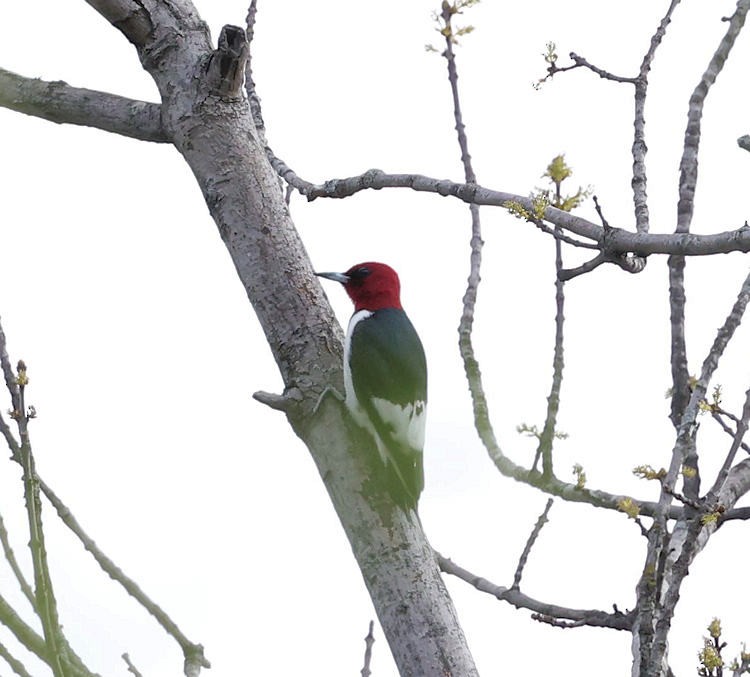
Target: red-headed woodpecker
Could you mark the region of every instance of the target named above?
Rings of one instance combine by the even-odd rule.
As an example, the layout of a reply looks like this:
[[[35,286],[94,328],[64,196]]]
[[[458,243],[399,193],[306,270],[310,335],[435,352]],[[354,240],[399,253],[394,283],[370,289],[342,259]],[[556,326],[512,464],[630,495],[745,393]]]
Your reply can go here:
[[[426,360],[421,342],[412,324],[401,306],[399,277],[393,269],[383,263],[367,262],[353,266],[344,273],[315,273],[319,276],[342,283],[355,306],[349,325],[345,342],[344,360],[345,402],[354,420],[372,435],[384,467],[387,487],[395,503],[405,510],[416,509],[418,499],[424,485],[422,458],[424,442],[427,395]]]

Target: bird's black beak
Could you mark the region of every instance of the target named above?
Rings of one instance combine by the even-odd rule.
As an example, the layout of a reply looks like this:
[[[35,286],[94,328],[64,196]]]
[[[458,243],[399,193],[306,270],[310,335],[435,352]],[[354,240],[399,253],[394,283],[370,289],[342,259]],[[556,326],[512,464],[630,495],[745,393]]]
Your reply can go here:
[[[343,273],[329,272],[315,272],[315,275],[324,278],[336,281],[342,284],[346,284],[350,280],[349,276]]]

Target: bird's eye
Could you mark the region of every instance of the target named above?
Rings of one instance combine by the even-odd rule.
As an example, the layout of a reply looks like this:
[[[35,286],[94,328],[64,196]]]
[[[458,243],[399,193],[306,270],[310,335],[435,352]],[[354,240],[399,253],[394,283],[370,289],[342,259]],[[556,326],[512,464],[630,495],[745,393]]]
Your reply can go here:
[[[366,267],[359,267],[350,273],[350,277],[355,280],[362,280],[371,274],[371,270]]]

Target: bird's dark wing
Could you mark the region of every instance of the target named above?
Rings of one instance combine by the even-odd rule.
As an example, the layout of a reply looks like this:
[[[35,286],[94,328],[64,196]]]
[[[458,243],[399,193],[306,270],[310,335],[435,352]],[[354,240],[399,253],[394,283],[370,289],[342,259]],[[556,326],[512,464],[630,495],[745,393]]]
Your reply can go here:
[[[412,324],[404,312],[398,309],[381,309],[357,323],[351,335],[350,362],[353,389],[359,405],[363,409],[375,432],[389,452],[388,456],[394,467],[386,469],[396,475],[389,483],[396,502],[414,507],[424,485],[422,455],[427,387],[426,360],[421,342]]]
[[[350,359],[354,390],[360,403],[376,397],[401,405],[417,401],[427,402],[427,378],[425,354],[420,339],[408,317],[401,309],[386,308],[375,311],[371,316],[357,323],[351,338]]]

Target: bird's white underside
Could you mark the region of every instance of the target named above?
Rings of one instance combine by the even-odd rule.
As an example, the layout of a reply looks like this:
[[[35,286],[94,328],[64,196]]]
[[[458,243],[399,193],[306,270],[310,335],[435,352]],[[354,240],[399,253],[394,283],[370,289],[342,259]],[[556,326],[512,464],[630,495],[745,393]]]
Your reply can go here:
[[[426,414],[425,402],[417,401],[403,406],[381,398],[374,398],[373,405],[383,421],[391,426],[394,432],[394,439],[401,445],[421,451],[424,445]],[[344,373],[346,404],[352,416],[359,425],[369,431],[375,439],[380,457],[384,464],[391,462],[389,450],[378,434],[368,416],[359,403],[354,390],[349,360],[352,334],[357,324],[373,315],[372,311],[360,310],[353,315],[349,324],[344,347]]]

